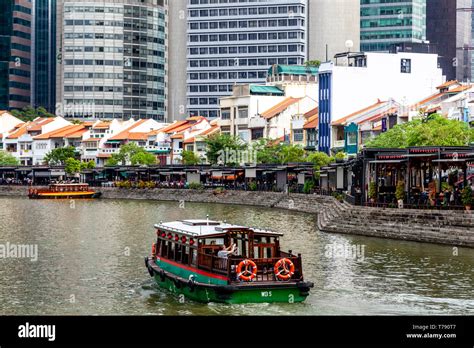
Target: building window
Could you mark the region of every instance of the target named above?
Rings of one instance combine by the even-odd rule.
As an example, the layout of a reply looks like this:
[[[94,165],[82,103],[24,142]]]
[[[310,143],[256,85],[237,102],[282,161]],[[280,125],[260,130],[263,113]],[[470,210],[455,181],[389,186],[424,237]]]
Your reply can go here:
[[[303,129],[294,129],[293,132],[293,141],[296,142],[302,142],[303,140]]]
[[[401,73],[411,73],[411,59],[401,59]]]
[[[357,133],[355,132],[349,132],[347,135],[347,144],[348,146],[352,146],[357,145]]]

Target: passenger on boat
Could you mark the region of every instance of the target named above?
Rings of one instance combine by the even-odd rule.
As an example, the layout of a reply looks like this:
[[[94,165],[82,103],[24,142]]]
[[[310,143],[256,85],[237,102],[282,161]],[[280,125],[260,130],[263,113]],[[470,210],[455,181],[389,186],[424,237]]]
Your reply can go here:
[[[222,245],[217,255],[220,258],[227,259],[229,255],[230,255],[234,254],[237,248],[236,244],[235,243],[226,248],[225,245]]]
[[[227,263],[228,257],[236,252],[237,248],[236,244],[233,244],[228,247],[225,247],[225,245],[222,245],[220,250],[218,251],[217,255],[220,260],[219,261],[219,268],[224,270],[227,269]]]

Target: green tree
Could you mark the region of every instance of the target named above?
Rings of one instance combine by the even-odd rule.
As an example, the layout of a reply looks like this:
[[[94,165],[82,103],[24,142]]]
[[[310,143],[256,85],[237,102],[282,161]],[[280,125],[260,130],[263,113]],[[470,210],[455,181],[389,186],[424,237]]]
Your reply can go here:
[[[237,152],[246,150],[248,147],[240,138],[231,136],[227,134],[215,134],[208,137],[205,141],[207,147],[207,151],[206,155],[209,163],[213,164],[217,164],[224,155],[225,151],[232,152]],[[231,165],[233,163],[225,163]]]
[[[321,61],[319,60],[311,60],[306,62],[305,61],[305,65],[309,67],[317,67],[319,68],[321,64]]]
[[[66,164],[66,160],[70,158],[75,159],[75,148],[73,147],[65,147],[63,148],[57,148],[52,150],[48,153],[46,155],[44,159],[45,162],[49,165],[62,165]]]
[[[84,162],[82,162],[73,158],[67,158],[65,162],[65,169],[66,173],[70,174],[70,175],[78,173],[86,169],[94,169],[96,165],[94,161]]]
[[[319,179],[320,174],[319,172],[322,167],[329,165],[329,164],[334,162],[334,158],[327,155],[326,153],[322,152],[312,152],[307,156],[306,161],[314,164],[314,168],[316,172],[315,176]]]
[[[36,118],[40,117],[47,118],[54,117],[56,116],[50,113],[43,107],[39,107],[36,109],[30,106],[27,106],[20,110],[15,109],[11,111],[11,114],[25,122],[32,121]]]
[[[267,164],[283,164],[299,162],[305,162],[306,158],[304,149],[298,145],[293,145],[281,143],[277,144],[274,141],[266,139],[261,139],[253,145],[253,149],[257,154],[257,162]]]
[[[15,165],[19,165],[19,161],[13,156],[6,152],[0,150],[0,166]]]
[[[404,148],[414,146],[466,146],[474,141],[474,129],[470,129],[466,123],[455,120],[449,120],[438,114],[434,114],[429,116],[418,119],[405,123],[397,125],[388,131],[381,134],[368,142],[366,146],[374,148]]]
[[[184,165],[196,165],[202,162],[199,156],[194,153],[194,151],[183,151],[182,156],[182,160]]]
[[[151,154],[147,152],[141,147],[134,143],[130,143],[121,146],[118,154],[113,154],[111,158],[107,162],[107,166],[125,165],[130,162],[133,165],[151,165],[156,164],[156,158]]]

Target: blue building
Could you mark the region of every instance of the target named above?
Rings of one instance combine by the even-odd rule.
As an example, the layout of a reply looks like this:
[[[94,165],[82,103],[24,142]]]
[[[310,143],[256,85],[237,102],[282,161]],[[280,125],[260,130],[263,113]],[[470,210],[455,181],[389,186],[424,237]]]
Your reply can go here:
[[[56,58],[57,54],[56,45],[56,0],[36,0],[34,3],[34,57],[33,70],[32,103],[34,107],[43,107],[51,113],[55,113],[56,95]]]

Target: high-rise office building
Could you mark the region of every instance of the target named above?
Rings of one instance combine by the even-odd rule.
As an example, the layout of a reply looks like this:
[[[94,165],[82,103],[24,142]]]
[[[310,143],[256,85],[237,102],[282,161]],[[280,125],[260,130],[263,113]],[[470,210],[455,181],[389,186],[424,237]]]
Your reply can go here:
[[[32,84],[31,93],[32,105],[35,107],[43,107],[49,112],[54,113],[56,109],[56,61],[57,57],[56,42],[56,0],[33,0],[33,29],[32,33],[33,37],[32,54],[33,59],[32,72]]]
[[[429,0],[427,3],[427,39],[438,46],[439,62],[444,74],[448,80],[471,81],[471,66],[472,52],[471,48],[472,32],[472,0]]]
[[[103,0],[99,2],[88,0],[61,0],[58,5],[57,14],[57,45],[60,56],[57,63],[57,72],[56,95],[61,107],[60,113],[70,117],[94,118],[150,118],[162,121],[166,120],[166,47],[167,43],[166,32],[166,9],[164,0]]]
[[[30,104],[31,74],[31,33],[32,5],[31,0],[0,0],[0,110],[11,109],[20,109]]]
[[[426,4],[427,0],[409,0],[405,1],[395,0],[361,0],[361,51],[389,51],[391,45],[404,42],[422,42],[426,40]]]
[[[232,0],[209,1],[205,0],[189,0],[187,10],[187,34],[188,38],[187,75],[187,109],[189,114],[213,117],[219,116],[219,97],[231,95],[233,85],[237,83],[260,83],[265,81],[269,66],[276,64],[303,64],[308,57],[307,32],[308,11],[307,0],[266,0],[260,1],[242,0],[238,1]],[[180,93],[180,91],[173,91],[170,93]]]
[[[360,49],[360,0],[308,0],[308,11],[308,60],[314,60],[327,61],[332,59],[336,54],[347,51],[358,52]]]

